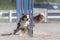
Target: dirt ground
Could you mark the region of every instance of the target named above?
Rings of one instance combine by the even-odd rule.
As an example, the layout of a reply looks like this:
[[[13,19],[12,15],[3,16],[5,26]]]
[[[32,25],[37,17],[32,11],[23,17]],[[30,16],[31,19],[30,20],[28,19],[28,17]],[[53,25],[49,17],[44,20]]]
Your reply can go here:
[[[27,36],[23,36],[15,35],[12,35],[8,36],[0,36],[0,40],[60,40],[60,35],[34,35],[33,37]]]
[[[35,28],[34,29],[34,33],[33,37],[27,36],[22,36],[16,35],[12,35],[0,36],[0,40],[60,40],[60,23],[51,23],[47,24],[37,24]],[[7,23],[2,24],[1,22],[0,27],[0,34],[5,33],[7,33],[12,32],[12,31],[15,27],[17,25],[13,24],[9,23],[10,24],[6,25]],[[4,26],[5,25],[7,26]],[[13,25],[13,26],[12,27],[12,25]],[[37,25],[38,25],[38,26],[37,27]],[[37,33],[38,33],[38,34],[37,35]]]

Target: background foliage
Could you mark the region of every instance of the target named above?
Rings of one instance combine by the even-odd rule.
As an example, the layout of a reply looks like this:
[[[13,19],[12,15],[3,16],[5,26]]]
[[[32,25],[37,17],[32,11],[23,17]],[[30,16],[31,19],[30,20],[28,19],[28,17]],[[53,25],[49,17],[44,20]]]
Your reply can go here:
[[[1,9],[4,10],[16,9],[16,0],[0,0],[0,11]],[[51,2],[60,3],[60,0],[33,0],[36,2]]]
[[[35,2],[53,2],[60,3],[60,0],[35,0]]]

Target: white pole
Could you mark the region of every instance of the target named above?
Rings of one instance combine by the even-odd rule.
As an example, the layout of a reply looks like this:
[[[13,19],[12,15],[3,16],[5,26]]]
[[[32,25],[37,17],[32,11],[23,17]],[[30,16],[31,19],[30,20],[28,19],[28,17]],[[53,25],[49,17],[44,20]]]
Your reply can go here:
[[[12,22],[12,11],[10,9],[9,17],[9,21]]]
[[[47,8],[46,10],[45,8],[45,22],[47,22],[48,18]]]
[[[2,12],[0,12],[0,19],[2,16]]]

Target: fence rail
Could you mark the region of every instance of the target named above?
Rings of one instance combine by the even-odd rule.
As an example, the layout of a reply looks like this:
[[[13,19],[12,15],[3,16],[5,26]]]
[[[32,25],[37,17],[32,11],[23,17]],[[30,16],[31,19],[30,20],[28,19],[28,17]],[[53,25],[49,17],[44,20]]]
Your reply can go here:
[[[60,10],[48,10],[47,13],[57,13],[55,14],[59,13],[60,15]],[[60,16],[48,16],[47,14],[48,18],[60,18]]]
[[[44,12],[44,18],[45,16],[44,21],[47,22],[47,19],[50,18],[60,18],[60,16],[48,16],[48,13],[60,13],[60,10],[50,10],[44,9],[34,8],[34,15],[41,14],[39,13]],[[17,16],[15,16],[11,15],[16,13],[16,10],[0,10],[0,20],[1,18],[1,16],[4,14],[9,14],[9,16],[3,16],[2,18],[4,19],[9,19],[9,22],[12,22],[12,19],[17,19]]]
[[[12,19],[17,19],[17,17],[16,16],[12,16],[12,14],[16,13],[16,10],[0,10],[0,20],[1,19],[1,16],[4,14],[9,14],[9,16],[6,16],[2,17],[4,19],[9,19],[10,22],[12,22]]]
[[[55,14],[60,13],[60,10],[49,10],[45,9],[35,8],[34,11],[34,13],[39,13],[44,12],[44,18],[45,16],[44,21],[47,22],[48,20],[48,18],[53,18],[51,19],[56,18],[60,18],[60,16],[56,15],[58,16],[54,15],[53,16],[51,15],[49,16],[48,14],[52,13],[50,14],[55,13],[57,13]]]

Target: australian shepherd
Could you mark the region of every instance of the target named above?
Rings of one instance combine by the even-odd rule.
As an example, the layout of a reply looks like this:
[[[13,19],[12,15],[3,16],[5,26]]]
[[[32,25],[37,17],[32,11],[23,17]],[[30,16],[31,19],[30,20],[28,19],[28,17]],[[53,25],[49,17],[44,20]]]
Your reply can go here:
[[[28,27],[30,19],[29,14],[23,14],[22,17],[21,17],[19,22],[18,22],[16,30],[14,32],[15,35],[19,30],[20,32],[20,36],[24,35],[28,33]],[[43,21],[44,16],[40,14],[38,14],[38,15],[33,17],[34,19],[34,23],[38,23]]]
[[[29,16],[28,14],[23,14],[21,18],[20,19],[20,20],[17,25],[17,28],[14,32],[15,35],[17,31],[18,32],[19,31],[20,32],[20,36],[27,34],[28,31],[29,19],[30,21]]]

